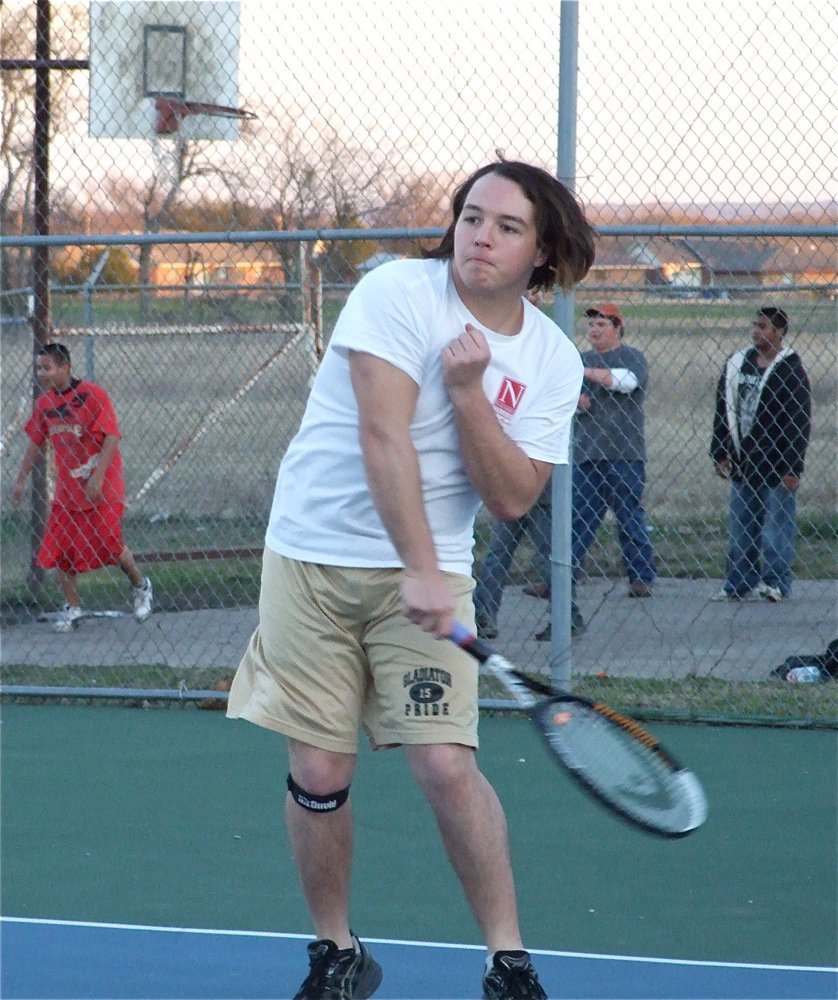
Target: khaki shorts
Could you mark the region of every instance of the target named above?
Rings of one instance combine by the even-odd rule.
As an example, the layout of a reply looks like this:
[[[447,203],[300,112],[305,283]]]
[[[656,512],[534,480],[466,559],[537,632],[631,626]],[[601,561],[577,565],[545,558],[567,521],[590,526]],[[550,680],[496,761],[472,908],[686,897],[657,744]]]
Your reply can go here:
[[[230,691],[227,712],[229,718],[241,718],[324,750],[356,754],[361,725],[365,726],[373,746],[456,743],[477,748],[477,663],[451,642],[436,639],[408,621],[402,613],[399,569],[370,569],[327,566],[288,559],[268,549],[264,552],[258,626],[237,671]],[[473,627],[472,578],[447,573],[459,620]]]

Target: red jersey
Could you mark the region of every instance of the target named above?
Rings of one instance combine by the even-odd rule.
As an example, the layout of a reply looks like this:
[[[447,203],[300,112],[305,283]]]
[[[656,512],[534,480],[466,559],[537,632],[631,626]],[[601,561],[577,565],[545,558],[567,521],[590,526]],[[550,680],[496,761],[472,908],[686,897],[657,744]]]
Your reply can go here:
[[[54,504],[70,510],[92,509],[95,505],[85,496],[85,486],[96,465],[105,437],[120,434],[117,418],[109,396],[103,388],[90,381],[75,379],[64,392],[50,390],[38,397],[24,431],[39,448],[48,439],[51,443],[55,454],[56,476]],[[124,487],[121,456],[117,449],[106,471],[102,488],[102,504],[124,503]]]

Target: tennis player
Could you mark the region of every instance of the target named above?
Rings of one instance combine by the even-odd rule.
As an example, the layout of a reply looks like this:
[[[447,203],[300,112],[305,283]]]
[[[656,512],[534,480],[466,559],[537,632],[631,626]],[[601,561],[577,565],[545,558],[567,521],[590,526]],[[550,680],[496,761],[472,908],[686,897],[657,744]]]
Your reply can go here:
[[[528,289],[570,288],[584,277],[594,260],[593,232],[572,194],[550,174],[530,164],[500,160],[475,171],[453,194],[453,221],[439,245],[426,259],[385,263],[359,281],[341,313],[312,389],[301,426],[280,466],[264,551],[259,622],[232,683],[227,714],[285,734],[290,760],[286,814],[290,840],[317,938],[308,948],[310,970],[296,998],[370,998],[383,978],[381,969],[350,928],[351,786],[362,725],[374,747],[402,746],[414,776],[435,814],[444,845],[488,946],[483,988],[487,998],[543,998],[545,994],[521,939],[505,817],[497,796],[477,765],[477,668],[474,660],[445,640],[455,619],[474,625],[471,570],[474,520],[481,501],[497,519],[519,518],[535,503],[555,464],[567,462],[569,430],[583,378],[580,355],[565,334],[524,296]]]

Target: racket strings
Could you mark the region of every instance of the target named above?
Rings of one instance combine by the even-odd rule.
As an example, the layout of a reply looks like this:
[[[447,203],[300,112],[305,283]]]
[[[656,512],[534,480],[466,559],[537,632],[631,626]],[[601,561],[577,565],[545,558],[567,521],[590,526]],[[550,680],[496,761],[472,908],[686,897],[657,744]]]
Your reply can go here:
[[[684,836],[702,824],[707,814],[707,802],[698,779],[669,756],[656,739],[634,720],[600,702],[595,703],[558,692],[542,681],[518,670],[488,644],[475,636],[462,624],[455,623],[449,638],[482,664],[481,673],[494,674],[522,709],[527,709],[555,756],[584,788],[620,816],[647,830],[670,837]],[[536,698],[533,692],[549,696],[547,701]]]
[[[560,701],[548,704],[549,710],[541,713],[540,726],[550,746],[580,782],[623,815],[642,826],[675,836],[682,835],[700,825],[707,811],[700,785],[691,773],[678,770],[657,749],[658,744],[641,726],[624,726],[620,713],[603,712],[592,706]]]

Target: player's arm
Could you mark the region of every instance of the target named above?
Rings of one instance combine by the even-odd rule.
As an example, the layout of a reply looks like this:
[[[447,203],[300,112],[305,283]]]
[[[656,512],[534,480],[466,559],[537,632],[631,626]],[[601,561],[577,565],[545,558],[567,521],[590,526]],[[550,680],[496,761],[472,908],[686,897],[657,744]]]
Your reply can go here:
[[[523,516],[535,503],[552,471],[552,464],[531,459],[503,430],[483,389],[482,377],[491,357],[487,341],[482,332],[469,324],[462,335],[448,344],[442,353],[443,374],[453,408],[462,460],[469,479],[491,514],[498,520],[510,520]]]
[[[26,482],[36,462],[42,447],[29,440],[28,444],[22,460],[19,472],[12,491],[11,499],[13,504],[17,505],[22,497]]]
[[[452,628],[454,606],[449,587],[438,565],[434,541],[427,519],[422,494],[419,460],[410,432],[410,426],[420,388],[407,374],[388,362],[367,353],[350,351],[349,360],[351,378],[359,413],[359,434],[369,488],[378,513],[404,565],[402,592],[406,616],[425,630],[444,638]]]
[[[119,446],[119,435],[110,434],[105,437],[99,453],[96,467],[87,481],[85,488],[85,494],[90,501],[97,502],[101,499],[103,482],[107,471]]]

